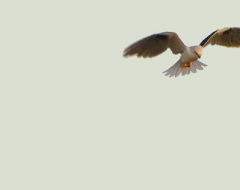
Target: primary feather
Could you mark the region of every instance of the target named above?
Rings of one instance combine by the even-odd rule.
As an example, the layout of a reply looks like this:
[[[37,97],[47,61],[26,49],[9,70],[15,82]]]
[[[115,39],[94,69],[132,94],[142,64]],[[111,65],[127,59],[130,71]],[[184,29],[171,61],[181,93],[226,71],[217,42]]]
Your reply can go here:
[[[199,44],[204,47],[205,47],[210,44],[213,45],[217,45],[229,47],[240,47],[240,28],[234,27],[226,27],[215,31],[212,33]]]
[[[139,57],[148,57],[150,58],[159,55],[164,52],[165,52],[169,47],[174,54],[182,53],[184,49],[184,45],[183,43],[176,33],[172,32],[162,32],[164,33],[154,34],[152,35],[144,38],[134,43],[127,47],[124,51],[124,57],[135,55]]]

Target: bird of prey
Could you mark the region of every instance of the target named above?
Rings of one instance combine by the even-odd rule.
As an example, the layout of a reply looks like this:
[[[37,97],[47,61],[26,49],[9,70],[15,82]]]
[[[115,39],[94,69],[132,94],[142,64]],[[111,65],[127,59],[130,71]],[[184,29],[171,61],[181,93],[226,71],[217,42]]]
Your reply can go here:
[[[137,57],[150,58],[158,55],[165,52],[169,47],[173,54],[181,54],[180,59],[171,67],[168,70],[164,71],[165,75],[170,77],[174,76],[176,77],[180,75],[180,74],[185,75],[190,74],[190,71],[194,73],[198,70],[202,70],[203,66],[207,66],[198,60],[202,55],[204,47],[210,44],[213,45],[218,45],[228,47],[240,47],[240,28],[236,27],[226,27],[221,29],[216,30],[206,37],[199,45],[190,47],[186,46],[175,32],[164,32],[156,34],[151,35],[140,40],[132,44],[125,49],[123,55],[125,57],[136,55]]]

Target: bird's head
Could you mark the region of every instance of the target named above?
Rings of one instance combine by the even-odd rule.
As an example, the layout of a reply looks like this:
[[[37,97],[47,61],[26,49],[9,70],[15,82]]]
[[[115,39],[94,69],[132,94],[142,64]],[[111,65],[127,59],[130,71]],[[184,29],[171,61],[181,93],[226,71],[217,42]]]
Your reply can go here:
[[[201,58],[203,51],[203,47],[201,46],[193,46],[192,48],[195,53],[196,53],[199,58]]]

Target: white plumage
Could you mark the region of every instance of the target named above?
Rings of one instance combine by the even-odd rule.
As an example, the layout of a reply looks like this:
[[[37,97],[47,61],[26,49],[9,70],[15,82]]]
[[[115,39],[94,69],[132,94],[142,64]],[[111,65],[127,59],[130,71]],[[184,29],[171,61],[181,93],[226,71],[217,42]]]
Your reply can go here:
[[[152,35],[144,38],[132,44],[125,49],[123,55],[125,57],[136,55],[137,57],[150,58],[159,55],[164,52],[169,48],[173,54],[181,54],[180,58],[174,65],[164,72],[166,76],[175,77],[179,76],[180,74],[185,75],[190,74],[190,71],[194,73],[198,70],[202,70],[205,65],[198,60],[202,55],[204,47],[210,44],[213,45],[218,45],[228,47],[240,47],[240,28],[234,27],[224,27],[226,28],[219,29],[213,32],[209,35],[197,46],[193,46],[189,47],[185,45],[176,33],[172,32],[165,32],[157,34]]]

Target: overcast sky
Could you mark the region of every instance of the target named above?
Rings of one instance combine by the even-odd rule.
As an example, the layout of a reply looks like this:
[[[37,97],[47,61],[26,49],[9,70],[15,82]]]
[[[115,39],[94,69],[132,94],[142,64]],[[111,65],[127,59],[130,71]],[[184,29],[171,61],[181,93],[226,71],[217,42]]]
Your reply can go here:
[[[148,35],[166,31],[176,31],[186,45],[197,45],[208,35],[215,30],[227,26],[239,26],[240,21],[238,1],[231,0],[214,3],[207,0],[198,1],[124,0],[119,1],[101,0],[79,1],[75,0],[61,1],[51,0],[33,1],[27,0],[19,1],[14,0],[0,2],[0,13],[1,24],[0,37],[0,129],[0,189],[9,190],[23,189],[28,190],[63,190],[68,189],[75,190],[169,190],[178,189],[191,190],[214,189],[223,190],[240,188],[240,119],[239,115],[240,111],[240,49],[227,48],[216,46],[207,46],[200,61],[208,65],[204,70],[187,76],[168,78],[162,73],[179,59],[179,55],[173,55],[170,50],[159,56],[151,59],[123,58],[121,53],[128,45]]]

